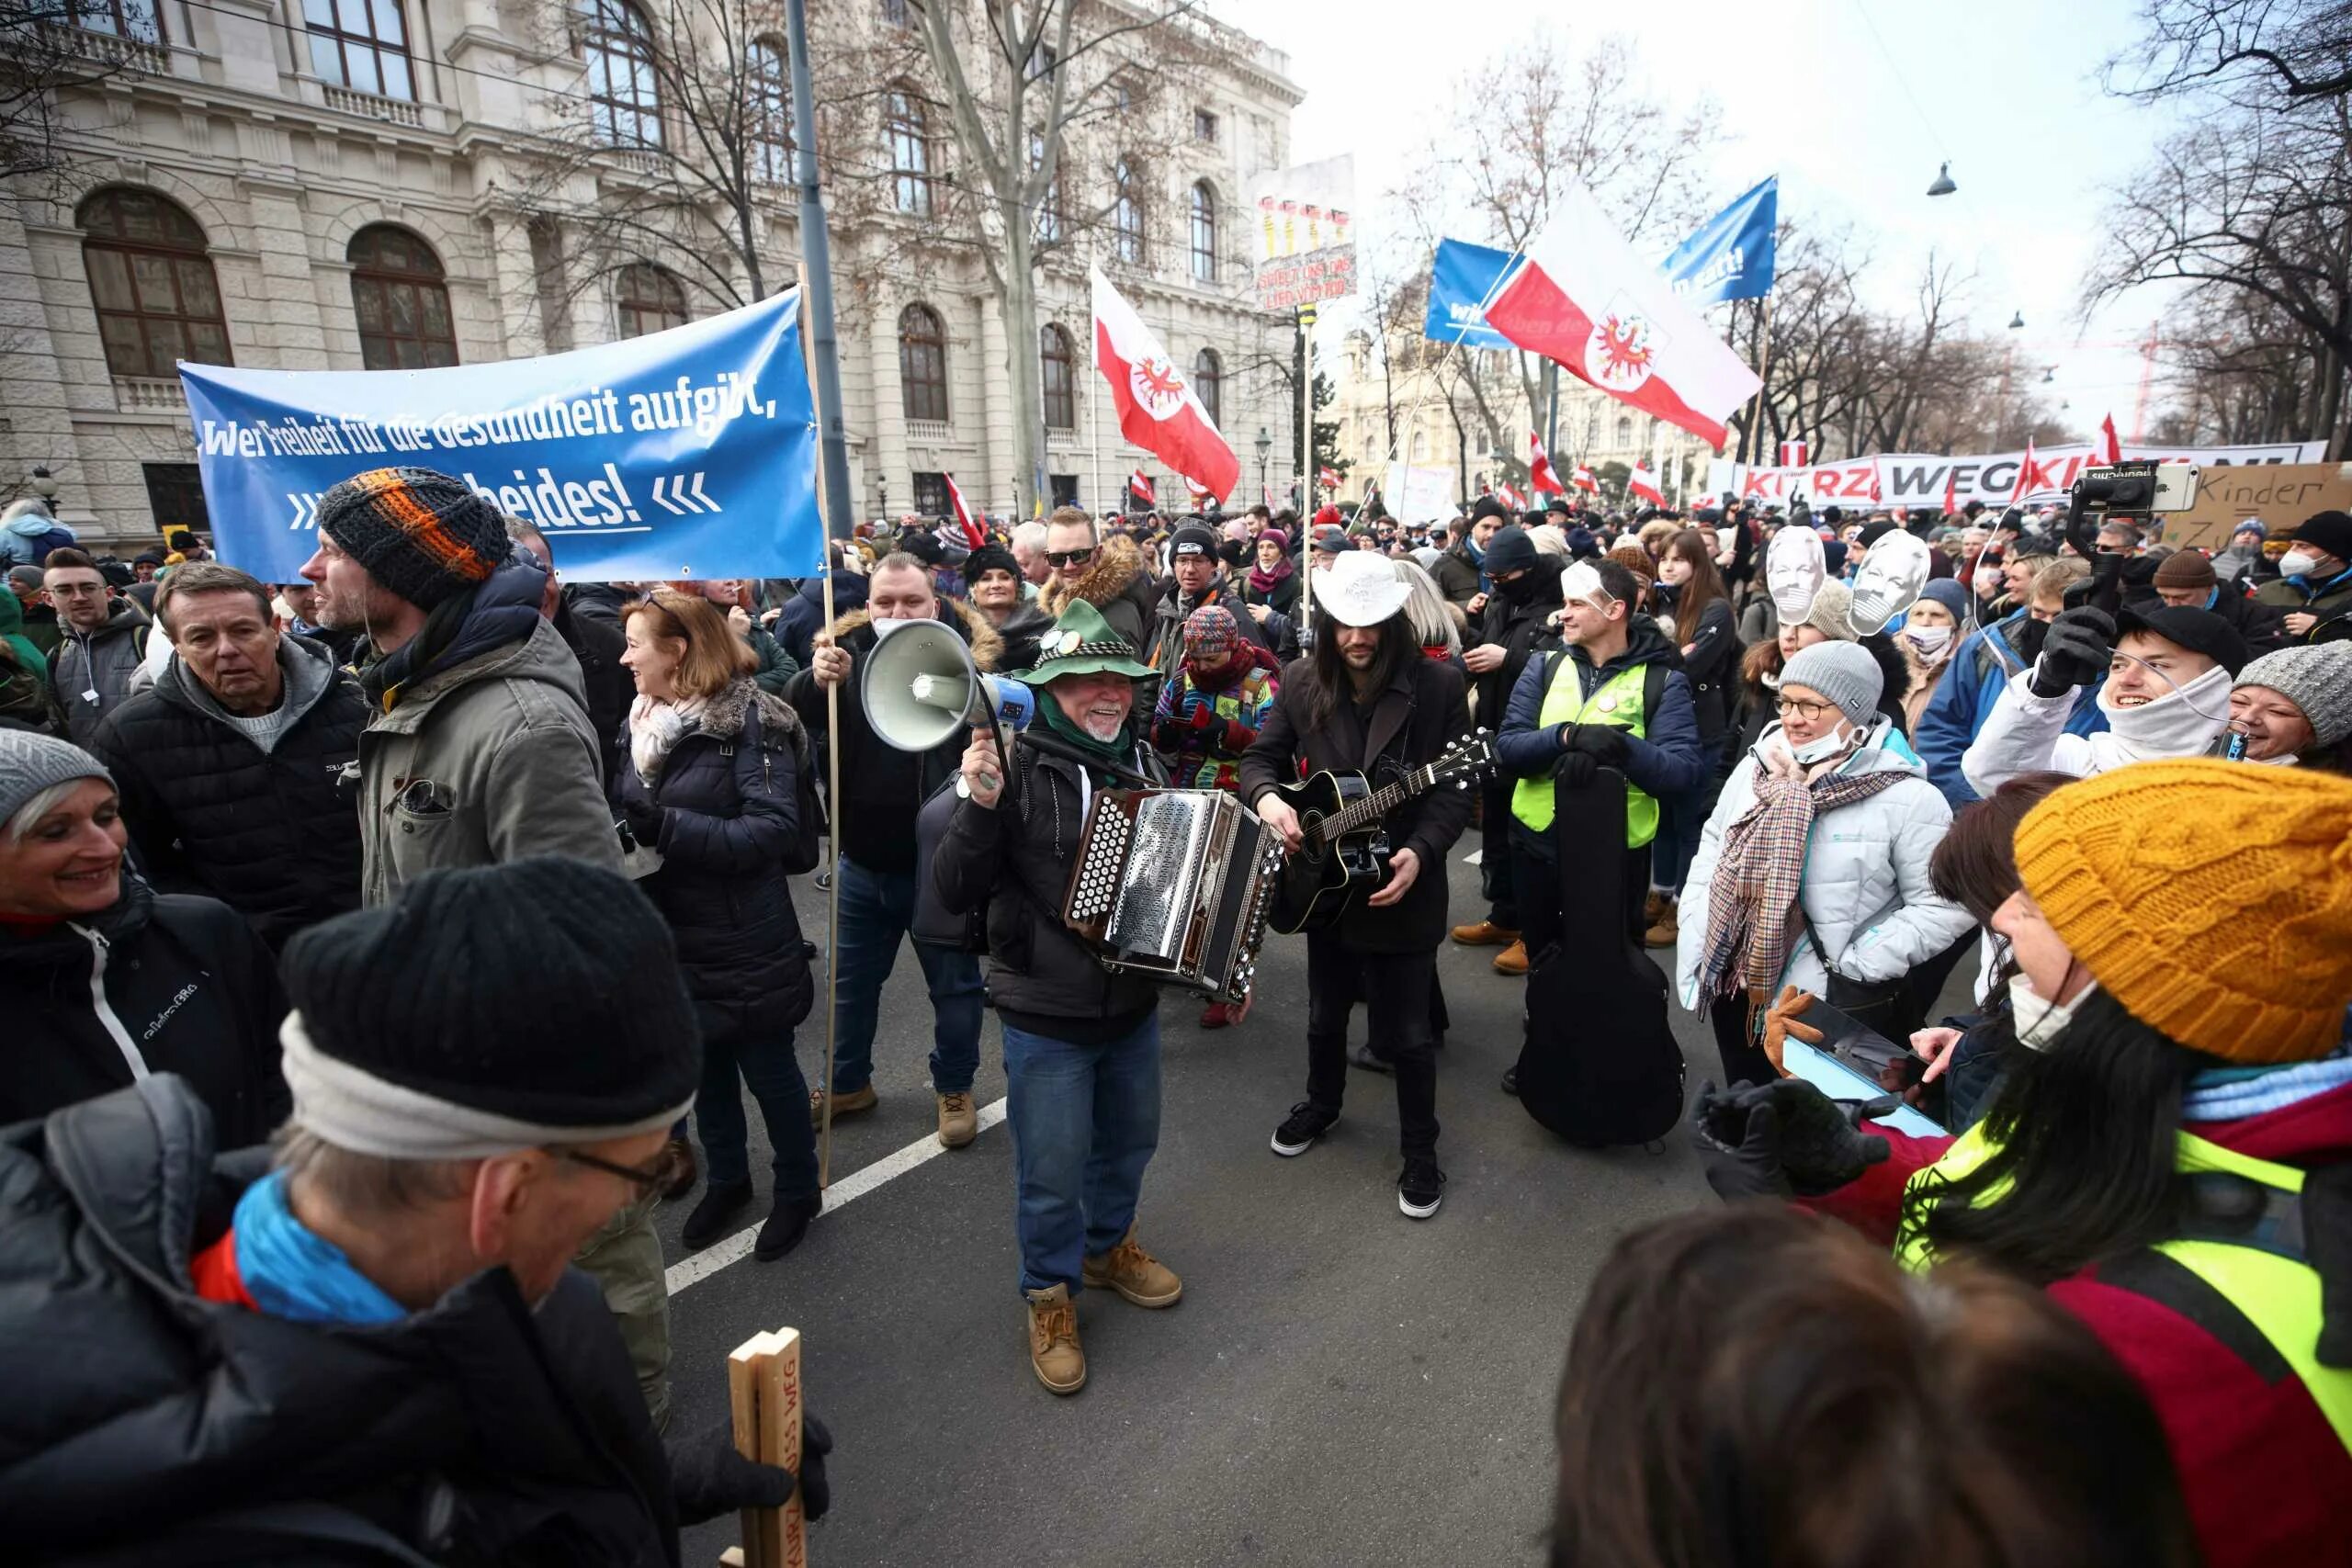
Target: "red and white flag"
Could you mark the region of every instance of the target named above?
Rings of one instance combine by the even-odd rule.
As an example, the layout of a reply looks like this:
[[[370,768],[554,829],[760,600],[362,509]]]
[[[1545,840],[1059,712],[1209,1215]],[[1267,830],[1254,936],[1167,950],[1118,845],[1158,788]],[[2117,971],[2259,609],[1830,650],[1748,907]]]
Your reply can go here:
[[[1152,482],[1139,468],[1131,473],[1128,482],[1128,489],[1135,497],[1147,505],[1154,504],[1155,493]]]
[[[1325,466],[1318,468],[1318,483],[1323,488],[1336,491],[1341,486],[1341,477],[1334,468]]]
[[[2111,466],[2120,462],[2120,441],[2111,412],[2103,419],[2101,426],[2103,451],[2102,463]]]
[[[1532,487],[1538,495],[1564,494],[1565,491],[1555,471],[1543,444],[1535,431],[1529,433],[1530,457],[1529,462]]]
[[[969,509],[960,490],[956,485],[951,474],[942,474],[946,488],[955,517],[970,547],[978,548],[986,543],[986,534]]]
[[[2009,503],[2014,506],[2019,504],[2030,490],[2030,481],[2036,470],[2034,446],[2030,438],[2019,467]]]
[[[1804,439],[1782,441],[1780,445],[1780,454],[1779,466],[1784,468],[1802,468],[1807,465],[1808,446]]]
[[[1614,398],[1693,434],[1720,449],[1725,440],[1724,420],[1761,387],[1758,377],[1713,332],[1654,264],[1635,254],[1580,182],[1571,181],[1550,222],[1487,305],[1486,323],[1522,349],[1544,355]]]
[[[1193,499],[1197,502],[1211,499],[1213,492],[1206,487],[1198,483],[1188,477],[1184,477],[1183,481],[1186,490]]]
[[[1943,514],[1948,517],[1956,515],[1959,510],[1956,498],[1957,464],[1948,468],[1947,485],[1942,506]]]
[[[1645,458],[1634,464],[1627,481],[1628,493],[1631,498],[1645,501],[1654,506],[1664,506],[1664,497],[1656,475]]]
[[[1579,464],[1573,471],[1571,481],[1575,488],[1590,494],[1597,494],[1599,491],[1597,478],[1589,466]]]
[[[1524,510],[1524,503],[1519,494],[1511,485],[1504,481],[1498,481],[1494,490],[1495,496],[1504,502],[1515,512]]]
[[[1109,385],[1120,431],[1128,441],[1157,456],[1172,471],[1196,478],[1217,495],[1228,494],[1239,478],[1239,463],[1193,389],[1161,344],[1131,307],[1097,270],[1091,273],[1096,367]]]

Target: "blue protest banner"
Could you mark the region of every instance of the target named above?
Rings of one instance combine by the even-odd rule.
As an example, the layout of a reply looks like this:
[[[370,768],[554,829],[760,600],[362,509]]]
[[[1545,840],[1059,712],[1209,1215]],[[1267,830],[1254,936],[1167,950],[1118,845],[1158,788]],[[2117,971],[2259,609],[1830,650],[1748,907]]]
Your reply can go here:
[[[536,524],[548,537],[560,572],[580,581],[809,575],[824,566],[824,533],[815,501],[816,432],[797,319],[798,291],[792,290],[737,310],[635,339],[548,356],[456,367],[375,372],[284,372],[181,364],[218,556],[269,582],[291,581],[315,549],[315,506],[327,489],[357,472],[417,465],[453,474],[503,510]]]
[[[1777,220],[1777,176],[1770,176],[1747,191],[1697,230],[1669,255],[1660,268],[1673,280],[1676,292],[1690,303],[1702,305],[1769,295],[1774,279]]]
[[[1509,252],[1443,238],[1434,253],[1424,333],[1428,339],[1476,348],[1511,349],[1511,342],[1484,324],[1482,307],[1512,255]]]

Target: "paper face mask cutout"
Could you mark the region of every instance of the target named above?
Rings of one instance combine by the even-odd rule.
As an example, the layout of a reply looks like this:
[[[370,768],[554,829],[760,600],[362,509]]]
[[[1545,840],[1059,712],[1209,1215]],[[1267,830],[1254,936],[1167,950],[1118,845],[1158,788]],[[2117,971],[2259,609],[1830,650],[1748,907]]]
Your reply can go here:
[[[1809,527],[1797,523],[1782,526],[1769,544],[1766,560],[1766,585],[1781,625],[1800,624],[1807,617],[1826,575],[1825,555],[1819,536]]]
[[[1899,530],[1883,535],[1870,547],[1854,578],[1848,623],[1857,636],[1871,636],[1907,613],[1929,580],[1931,566],[1931,547],[1916,536]]]

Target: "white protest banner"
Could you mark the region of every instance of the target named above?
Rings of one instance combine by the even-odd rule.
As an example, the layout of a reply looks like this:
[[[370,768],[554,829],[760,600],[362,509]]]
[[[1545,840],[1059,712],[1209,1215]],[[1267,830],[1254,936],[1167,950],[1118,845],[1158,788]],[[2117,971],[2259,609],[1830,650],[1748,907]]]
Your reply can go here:
[[[1258,220],[1255,250],[1257,302],[1261,311],[1287,311],[1302,304],[1346,297],[1355,291],[1354,175],[1351,154],[1295,167],[1265,172],[1252,185]]]
[[[1768,504],[1785,504],[1801,493],[1812,506],[1942,508],[1948,491],[1956,507],[1975,500],[1995,507],[2008,504],[2014,494],[2024,504],[2042,504],[2061,501],[2085,468],[2098,466],[2097,448],[2086,443],[2034,450],[2031,468],[2018,495],[2025,451],[1971,456],[1906,454],[1881,455],[1796,468],[1770,468],[1718,463],[1710,466],[1710,489]],[[2193,462],[2201,468],[2295,463],[2316,461],[2322,442],[2188,447],[2125,443],[2121,454],[2127,459]]]
[[[1387,513],[1407,525],[1450,520],[1460,509],[1456,497],[1455,470],[1452,468],[1389,463],[1381,493]]]

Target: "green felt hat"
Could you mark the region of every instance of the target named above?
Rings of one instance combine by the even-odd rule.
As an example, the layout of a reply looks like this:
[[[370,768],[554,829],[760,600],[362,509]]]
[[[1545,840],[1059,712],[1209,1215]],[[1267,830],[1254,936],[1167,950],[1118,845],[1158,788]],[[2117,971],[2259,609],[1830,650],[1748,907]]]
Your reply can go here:
[[[1032,686],[1042,686],[1066,675],[1113,672],[1143,681],[1159,673],[1136,660],[1133,648],[1110,626],[1098,609],[1091,604],[1080,598],[1065,607],[1051,630],[1043,635],[1038,648],[1039,662],[1032,669],[1015,673],[1013,678]]]

